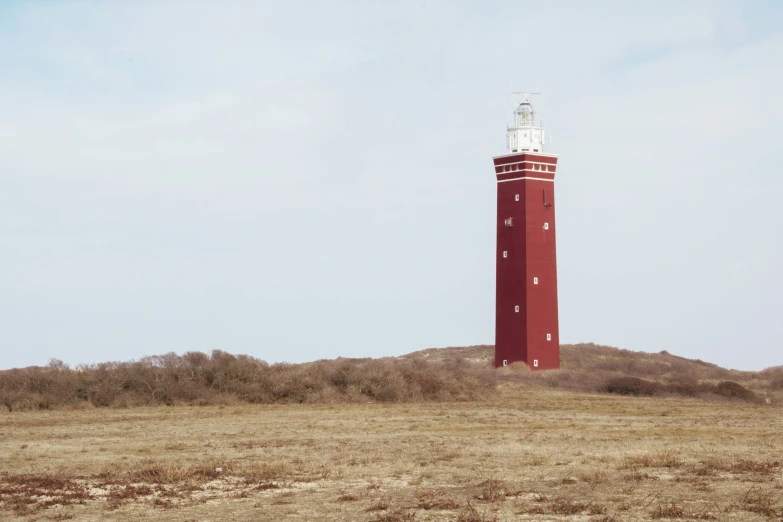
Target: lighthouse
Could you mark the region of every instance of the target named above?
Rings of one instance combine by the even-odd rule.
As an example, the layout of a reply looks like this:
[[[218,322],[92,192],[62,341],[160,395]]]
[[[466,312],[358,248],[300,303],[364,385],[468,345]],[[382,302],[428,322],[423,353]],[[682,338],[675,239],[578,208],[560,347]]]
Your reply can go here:
[[[496,313],[495,338],[495,366],[499,367],[520,361],[524,362],[533,370],[556,369],[560,367],[557,288],[555,202],[554,182],[558,157],[546,148],[546,135],[531,101],[533,93],[513,93],[522,96],[513,113],[513,123],[507,127],[507,153],[493,158],[497,183]]]

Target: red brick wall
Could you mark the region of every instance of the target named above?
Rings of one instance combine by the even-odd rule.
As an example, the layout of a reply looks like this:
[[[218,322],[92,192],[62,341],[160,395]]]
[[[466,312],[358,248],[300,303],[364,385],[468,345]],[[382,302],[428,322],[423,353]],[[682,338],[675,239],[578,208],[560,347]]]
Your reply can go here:
[[[495,365],[502,366],[504,359],[510,363],[524,360],[532,369],[548,369],[559,368],[559,344],[556,255],[556,239],[554,182],[537,179],[516,179],[498,183],[497,220],[496,315]],[[514,177],[553,178],[555,174],[524,170],[517,171]],[[522,154],[500,158],[506,163],[524,161],[541,161],[534,155]],[[505,172],[497,175],[499,180],[510,178]],[[508,228],[504,221],[510,217],[514,225]],[[557,158],[546,157],[547,163],[556,163]],[[538,360],[538,366],[534,368],[534,360]],[[551,334],[551,340],[547,340],[546,335]],[[534,278],[538,278],[538,284],[534,284]],[[505,250],[507,257],[502,257]],[[519,305],[519,312],[514,311]]]

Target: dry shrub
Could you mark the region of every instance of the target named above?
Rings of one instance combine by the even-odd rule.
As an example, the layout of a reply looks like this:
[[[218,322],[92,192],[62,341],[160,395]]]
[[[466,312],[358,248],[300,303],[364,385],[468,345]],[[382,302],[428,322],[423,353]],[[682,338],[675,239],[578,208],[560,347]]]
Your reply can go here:
[[[651,518],[656,519],[673,519],[706,520],[716,520],[716,517],[706,510],[698,512],[689,512],[680,506],[674,503],[672,503],[667,506],[659,505],[651,514]]]
[[[115,500],[131,500],[142,496],[146,496],[154,494],[153,489],[147,485],[137,485],[130,484],[126,485],[122,485],[111,488],[107,498]]]
[[[552,514],[565,515],[570,515],[579,514],[588,509],[588,504],[574,501],[565,498],[557,497],[549,506],[549,510]]]
[[[684,464],[683,459],[674,451],[663,451],[631,456],[625,459],[624,467],[634,469],[641,468],[681,468]]]
[[[212,480],[232,472],[232,463],[199,462],[188,464],[177,464],[157,461],[152,459],[148,459],[140,463],[139,467],[128,474],[128,479],[133,482],[140,482],[158,484],[166,484],[177,483],[192,480]]]
[[[262,482],[253,486],[253,489],[257,491],[266,491],[272,489],[279,489],[280,487],[281,486],[273,482]]]
[[[455,521],[456,522],[498,522],[497,516],[495,516],[480,512],[468,502],[464,509],[459,513]]]
[[[753,392],[747,389],[738,383],[730,381],[724,381],[716,385],[714,393],[723,397],[741,399],[741,400],[758,402],[758,396]]]
[[[359,497],[355,495],[351,494],[342,494],[344,495],[340,495],[337,499],[338,502],[351,502],[358,501]]]
[[[761,489],[754,485],[748,491],[744,496],[742,500],[742,508],[747,511],[756,513],[770,517],[776,516],[777,512],[774,506],[775,504],[775,499],[771,491]]]
[[[479,485],[484,488],[476,498],[476,499],[489,502],[497,502],[505,499],[507,495],[507,489],[505,485],[502,481],[495,479],[490,479]]]
[[[604,391],[615,394],[641,396],[650,396],[658,394],[662,391],[662,387],[659,383],[647,381],[634,377],[621,377],[608,380],[604,387]]]
[[[667,506],[659,505],[651,514],[652,519],[670,518],[690,518],[684,509],[673,503]]]
[[[88,365],[73,369],[55,360],[48,366],[0,371],[0,401],[10,411],[51,409],[57,407],[76,407],[80,404],[102,407],[130,407],[147,405],[265,403],[323,403],[362,402],[467,401],[488,398],[496,392],[490,375],[468,365],[446,360],[423,363],[408,359],[342,359],[301,364],[270,364],[248,356],[231,354],[216,350],[209,355],[192,351],[181,356],[171,353],[130,362]]]
[[[387,511],[390,507],[390,502],[386,499],[378,499],[370,505],[367,509],[368,512],[377,511]]]
[[[596,471],[580,475],[580,479],[585,482],[589,484],[591,490],[595,489],[598,485],[604,483],[608,481],[608,476],[605,472],[601,471]]]
[[[441,491],[427,490],[419,492],[417,496],[417,504],[419,508],[426,510],[450,510],[459,508],[460,504],[455,500]]]
[[[625,481],[633,481],[654,480],[658,480],[658,477],[649,474],[645,472],[641,472],[637,470],[629,474],[624,476],[623,479]]]
[[[528,514],[541,515],[575,515],[585,513],[592,515],[597,515],[604,514],[606,510],[605,506],[591,502],[581,502],[563,497],[557,497],[545,505],[538,505],[529,507],[524,511]],[[546,497],[540,497],[535,501],[540,502],[547,502]]]
[[[758,403],[761,402],[759,396],[752,391],[733,381],[723,381],[717,384],[705,383],[697,383],[689,379],[684,379],[679,382],[661,383],[633,377],[623,376],[607,380],[601,391],[614,394],[638,396],[675,395],[693,397],[700,396],[715,395],[726,398]]]
[[[740,459],[732,460],[721,457],[714,457],[706,460],[703,460],[696,466],[691,471],[697,475],[710,475],[716,472],[727,472],[736,474],[751,473],[765,475],[772,475],[781,468],[781,461],[758,461],[750,459]]]
[[[664,352],[651,354],[586,343],[561,346],[561,370],[531,372],[525,363],[515,363],[506,368],[492,368],[493,347],[488,345],[425,350],[397,358],[371,359],[344,359],[298,364],[270,364],[246,355],[234,355],[218,350],[210,353],[190,352],[180,355],[169,353],[129,362],[110,362],[71,368],[54,358],[48,366],[0,371],[0,402],[10,412],[58,408],[109,407],[124,408],[151,405],[228,405],[242,403],[313,403],[467,401],[486,399],[495,396],[498,383],[514,382],[574,391],[602,391],[634,396],[672,395],[694,397],[716,397],[754,402],[762,400],[742,383],[783,390],[783,368],[771,368],[758,373],[729,370],[698,360],[689,360]]]
[[[415,512],[404,509],[398,509],[393,511],[379,514],[376,514],[372,521],[373,522],[411,522],[415,520],[416,516]]]

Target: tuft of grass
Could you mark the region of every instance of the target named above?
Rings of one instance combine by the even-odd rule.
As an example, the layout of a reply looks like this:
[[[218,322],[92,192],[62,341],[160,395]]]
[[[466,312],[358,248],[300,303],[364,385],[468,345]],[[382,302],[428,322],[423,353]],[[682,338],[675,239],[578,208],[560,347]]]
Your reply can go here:
[[[396,510],[384,513],[376,514],[372,520],[372,522],[413,522],[416,518],[415,512],[404,509],[398,509]]]
[[[645,472],[637,471],[639,470],[634,470],[633,472],[624,476],[623,479],[625,481],[633,481],[637,482],[645,480],[658,480],[658,477],[649,474]]]
[[[771,491],[763,489],[754,484],[743,497],[741,502],[742,508],[746,511],[755,513],[770,517],[776,516],[777,512],[775,508],[775,497]],[[783,517],[783,511],[780,516]]]
[[[667,450],[653,453],[649,453],[627,457],[624,464],[625,468],[635,469],[640,468],[681,468],[684,464],[684,460],[675,452]]]
[[[698,512],[689,512],[675,503],[671,503],[668,505],[660,505],[651,512],[651,519],[677,519],[700,520],[716,520],[717,518],[708,511],[706,510]]]
[[[739,459],[733,460],[720,457],[715,457],[701,461],[690,470],[697,475],[713,475],[717,472],[726,472],[736,474],[741,474],[745,473],[769,476],[773,475],[780,469],[782,465],[780,461],[761,461],[749,459]]]
[[[359,500],[359,498],[357,495],[349,494],[341,494],[337,499],[338,502],[354,502]]]
[[[381,498],[372,503],[365,511],[371,512],[376,511],[385,511],[390,509],[390,503],[388,500]]]
[[[497,502],[505,499],[507,495],[507,489],[505,485],[501,480],[494,479],[490,479],[479,485],[484,488],[476,498],[476,499],[488,502]]]
[[[497,516],[479,512],[469,501],[462,511],[460,511],[455,521],[456,522],[497,522],[498,520]]]
[[[651,513],[651,517],[654,519],[671,518],[689,518],[685,510],[680,506],[673,503],[666,506],[662,505],[657,506]]]
[[[460,504],[454,499],[441,491],[429,490],[419,491],[417,498],[417,504],[419,508],[426,510],[451,510],[459,508]]]
[[[139,467],[128,474],[128,479],[132,482],[141,482],[155,484],[166,484],[182,482],[190,480],[213,480],[231,473],[232,467],[231,463],[200,462],[192,463],[181,463],[161,462],[150,458],[142,462]]]

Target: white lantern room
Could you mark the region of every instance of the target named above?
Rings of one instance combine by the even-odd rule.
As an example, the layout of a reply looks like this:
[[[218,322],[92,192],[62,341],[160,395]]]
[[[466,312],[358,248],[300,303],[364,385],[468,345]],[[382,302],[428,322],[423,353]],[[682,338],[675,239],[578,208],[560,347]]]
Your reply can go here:
[[[536,112],[534,107],[526,97],[517,107],[514,112],[514,123],[507,128],[508,144],[509,153],[536,152],[544,152],[545,138],[545,133],[540,124],[536,124]]]

